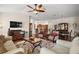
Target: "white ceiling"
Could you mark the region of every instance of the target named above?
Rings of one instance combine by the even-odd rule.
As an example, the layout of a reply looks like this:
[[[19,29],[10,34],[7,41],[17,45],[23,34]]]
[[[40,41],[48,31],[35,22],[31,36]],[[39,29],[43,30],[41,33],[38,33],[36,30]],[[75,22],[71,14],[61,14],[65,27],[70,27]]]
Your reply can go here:
[[[77,4],[45,4],[43,5],[46,10],[46,12],[37,14],[37,15],[31,12],[26,12],[32,9],[28,8],[25,4],[0,4],[0,12],[11,12],[15,13],[13,12],[18,13],[24,13],[30,16],[34,19],[42,19],[40,20],[48,19],[46,20],[51,19],[55,19],[63,17],[67,17],[78,16],[79,14],[79,5]],[[33,7],[35,6],[31,4],[32,8]]]

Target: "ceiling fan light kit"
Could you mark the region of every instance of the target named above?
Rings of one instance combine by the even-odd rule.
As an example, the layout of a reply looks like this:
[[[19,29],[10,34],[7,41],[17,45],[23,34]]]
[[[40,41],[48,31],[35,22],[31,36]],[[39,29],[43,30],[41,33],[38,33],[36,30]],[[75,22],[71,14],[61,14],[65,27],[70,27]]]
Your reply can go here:
[[[33,11],[33,13],[37,14],[38,12],[37,11]]]

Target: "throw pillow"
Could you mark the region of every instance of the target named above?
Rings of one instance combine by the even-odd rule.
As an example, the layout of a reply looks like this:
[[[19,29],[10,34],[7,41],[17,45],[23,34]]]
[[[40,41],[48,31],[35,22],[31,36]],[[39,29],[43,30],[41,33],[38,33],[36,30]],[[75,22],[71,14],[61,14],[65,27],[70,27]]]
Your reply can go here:
[[[6,41],[5,36],[4,35],[0,35],[0,39],[4,44]]]

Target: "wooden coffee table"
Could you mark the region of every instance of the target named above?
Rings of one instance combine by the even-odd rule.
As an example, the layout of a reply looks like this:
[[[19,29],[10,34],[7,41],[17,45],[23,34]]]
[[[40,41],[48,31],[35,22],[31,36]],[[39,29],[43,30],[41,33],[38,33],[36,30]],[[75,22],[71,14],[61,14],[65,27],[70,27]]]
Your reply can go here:
[[[32,53],[33,53],[36,47],[40,46],[41,49],[41,44],[42,40],[39,38],[34,38],[33,40],[29,38],[25,38],[25,43],[26,41],[32,44],[33,46]]]

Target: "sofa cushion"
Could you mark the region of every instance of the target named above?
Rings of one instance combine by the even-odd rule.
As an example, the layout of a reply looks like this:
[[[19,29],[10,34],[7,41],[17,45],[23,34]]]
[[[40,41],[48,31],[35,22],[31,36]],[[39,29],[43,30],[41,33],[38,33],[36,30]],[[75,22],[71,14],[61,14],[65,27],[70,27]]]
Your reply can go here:
[[[7,51],[9,51],[15,49],[16,49],[16,47],[12,40],[8,40],[8,41],[4,43],[4,45]]]
[[[79,37],[77,37],[73,39],[70,50],[70,54],[78,54],[79,52]]]
[[[0,35],[0,39],[4,44],[6,40],[4,35]]]
[[[0,53],[8,52],[7,51],[7,50],[4,45],[6,41],[7,42],[8,40],[12,40],[8,37],[8,38],[3,35],[0,35]]]
[[[0,35],[0,38],[4,44],[6,41],[13,39],[12,38],[11,36],[5,37],[4,35]]]
[[[0,38],[0,53],[3,53],[7,51],[4,46],[3,43],[3,42]]]

